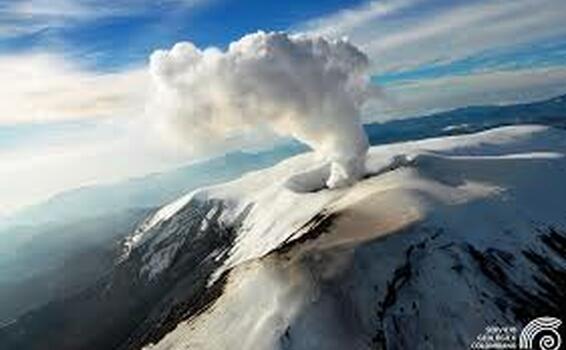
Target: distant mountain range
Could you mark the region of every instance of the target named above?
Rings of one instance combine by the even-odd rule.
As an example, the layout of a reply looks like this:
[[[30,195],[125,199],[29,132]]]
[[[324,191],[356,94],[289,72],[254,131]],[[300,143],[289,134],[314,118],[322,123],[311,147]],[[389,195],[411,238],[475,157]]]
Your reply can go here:
[[[406,119],[394,120],[383,123],[375,123],[366,125],[366,129],[372,145],[376,145],[396,142],[451,135],[467,134],[501,126],[524,124],[538,124],[562,127],[566,126],[566,94],[550,99],[532,103],[497,106],[471,106],[434,114]]]

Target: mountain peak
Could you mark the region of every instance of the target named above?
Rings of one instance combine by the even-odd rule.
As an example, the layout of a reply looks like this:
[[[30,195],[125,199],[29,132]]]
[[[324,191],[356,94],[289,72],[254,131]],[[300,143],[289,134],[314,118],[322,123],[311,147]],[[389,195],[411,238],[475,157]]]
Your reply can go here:
[[[528,261],[519,257],[538,242],[542,228],[565,226],[559,203],[566,197],[560,182],[564,175],[565,136],[563,131],[539,126],[503,127],[474,135],[433,139],[371,148],[367,162],[368,174],[365,179],[348,188],[328,189],[323,186],[325,168],[312,153],[297,156],[269,169],[259,171],[227,184],[211,187],[199,193],[199,201],[222,203],[201,214],[203,224],[213,217],[216,224],[234,231],[230,244],[214,249],[214,260],[221,263],[207,277],[208,290],[222,286],[209,306],[157,339],[151,349],[196,348],[205,341],[208,349],[227,349],[238,340],[247,349],[319,349],[365,348],[367,342],[387,343],[406,342],[405,349],[418,347],[417,339],[389,330],[389,325],[403,317],[406,326],[429,339],[438,348],[457,348],[463,339],[440,334],[437,327],[427,326],[426,315],[434,314],[438,322],[454,325],[453,315],[459,315],[459,331],[470,343],[481,326],[492,319],[471,311],[472,304],[489,303],[476,290],[485,288],[502,295],[508,292],[499,288],[481,266],[481,259],[490,259],[495,242],[500,256],[516,256],[513,269],[528,269]],[[168,255],[172,247],[160,244],[160,235],[171,234],[166,220],[146,233],[154,235],[141,248],[150,264],[142,266],[143,275],[158,279],[170,269],[152,259]],[[486,307],[499,322],[520,317],[501,310],[495,304]],[[166,210],[177,210],[170,218],[186,215],[195,205],[188,200],[183,208],[177,201]],[[354,313],[346,316],[338,311],[346,307]],[[467,303],[454,299],[463,295],[470,297]],[[449,293],[452,287],[459,290],[455,297]],[[543,180],[539,171],[541,166],[546,168]],[[146,273],[153,267],[158,273]],[[537,284],[530,279],[529,286]]]
[[[10,348],[27,348],[42,335],[41,323],[47,319],[60,325],[56,331],[50,330],[52,345],[59,349],[229,349],[274,350],[434,348],[445,349],[468,348],[491,325],[522,327],[535,318],[546,315],[562,318],[566,295],[561,284],[566,277],[566,219],[563,212],[566,189],[562,184],[566,174],[566,131],[544,126],[527,125],[498,128],[475,134],[437,138],[371,147],[366,162],[367,175],[350,187],[331,189],[325,187],[326,164],[313,153],[303,153],[266,169],[255,171],[229,183],[201,188],[152,213],[128,238],[124,257],[111,272],[93,286],[76,295],[41,308],[0,329],[0,339]],[[68,334],[84,334],[88,330],[90,338]]]

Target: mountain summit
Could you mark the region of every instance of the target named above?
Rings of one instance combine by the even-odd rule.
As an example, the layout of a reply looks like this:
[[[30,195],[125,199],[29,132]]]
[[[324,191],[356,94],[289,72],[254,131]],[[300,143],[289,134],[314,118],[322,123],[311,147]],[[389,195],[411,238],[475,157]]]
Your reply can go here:
[[[1,343],[17,348],[38,348],[32,339],[45,338],[37,324],[47,317],[61,326],[42,344],[59,349],[253,349],[468,349],[489,326],[522,327],[535,317],[550,316],[565,319],[566,241],[566,217],[563,209],[566,196],[566,130],[529,125],[498,128],[475,134],[371,147],[366,164],[368,175],[350,188],[328,189],[325,184],[329,169],[313,153],[303,154],[225,184],[197,190],[154,212],[125,241],[123,258],[106,278],[77,296],[51,304],[0,330]]]

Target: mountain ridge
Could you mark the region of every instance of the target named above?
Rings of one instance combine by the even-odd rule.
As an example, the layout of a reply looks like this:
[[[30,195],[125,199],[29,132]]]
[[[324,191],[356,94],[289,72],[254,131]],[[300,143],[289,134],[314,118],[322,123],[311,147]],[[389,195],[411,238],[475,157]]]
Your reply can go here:
[[[373,147],[368,157],[369,176],[350,188],[331,190],[321,187],[328,169],[308,152],[236,180],[190,193],[150,215],[130,236],[129,249],[113,273],[97,282],[96,286],[27,315],[0,330],[0,342],[19,349],[39,349],[46,346],[62,349],[228,349],[237,344],[246,349],[388,349],[467,348],[488,325],[522,326],[539,312],[555,311],[553,316],[566,317],[560,278],[566,274],[566,219],[562,211],[566,188],[560,185],[565,172],[566,139],[564,130],[540,126],[512,126],[461,136],[444,137]],[[57,330],[43,328],[46,320],[58,325]]]

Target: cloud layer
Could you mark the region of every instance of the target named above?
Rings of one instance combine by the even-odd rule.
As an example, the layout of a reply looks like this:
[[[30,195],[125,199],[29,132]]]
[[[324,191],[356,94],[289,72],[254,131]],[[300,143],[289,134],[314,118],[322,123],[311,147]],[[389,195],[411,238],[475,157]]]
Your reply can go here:
[[[0,75],[5,82],[0,87],[0,94],[2,101],[0,108],[0,126],[24,123],[43,123],[66,120],[107,117],[129,117],[142,114],[148,81],[148,75],[144,68],[115,73],[98,73],[85,70],[58,56],[50,54],[28,54],[20,55],[0,56]]]
[[[304,32],[321,33],[335,37],[348,36],[351,41],[363,49],[374,62],[372,70],[376,73],[404,70],[428,64],[455,61],[490,49],[500,49],[513,45],[520,45],[547,38],[558,38],[566,36],[566,27],[562,24],[566,3],[559,0],[515,0],[455,2],[451,5],[441,1],[404,0],[386,1],[372,1],[359,7],[307,22],[297,27],[297,31]]]
[[[291,136],[303,142],[327,158],[332,163],[332,171],[327,183],[330,187],[344,185],[362,176],[368,143],[359,118],[360,108],[371,93],[366,74],[368,59],[360,50],[344,40],[327,40],[317,36],[290,36],[286,34],[257,32],[230,44],[226,52],[213,48],[201,50],[188,42],[178,43],[169,51],[161,50],[151,54],[150,71],[157,88],[156,97],[150,107],[150,114],[172,131],[194,152],[200,147],[210,147],[211,143],[239,138],[249,132],[267,129],[283,136]]]
[[[515,0],[454,2],[411,0],[382,0],[373,1],[298,25],[294,29],[299,32],[323,34],[332,37],[347,37],[371,58],[371,70],[376,82],[381,82],[385,97],[377,101],[372,101],[370,108],[365,109],[364,118],[367,122],[415,116],[470,105],[515,103],[547,98],[566,92],[566,59],[558,59],[566,44],[566,28],[562,23],[566,6],[566,2],[558,0]],[[443,72],[437,75],[421,73]]]
[[[178,10],[189,9],[214,0],[161,0],[157,2],[150,0],[115,0],[111,1],[93,0],[0,0],[0,39],[26,34],[48,29],[69,27],[84,22],[99,19],[121,18],[146,15],[156,10],[169,8]]]

